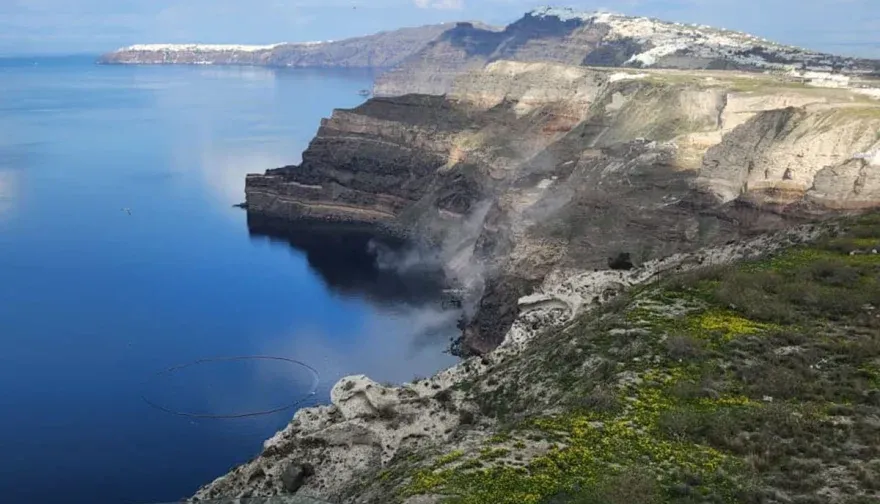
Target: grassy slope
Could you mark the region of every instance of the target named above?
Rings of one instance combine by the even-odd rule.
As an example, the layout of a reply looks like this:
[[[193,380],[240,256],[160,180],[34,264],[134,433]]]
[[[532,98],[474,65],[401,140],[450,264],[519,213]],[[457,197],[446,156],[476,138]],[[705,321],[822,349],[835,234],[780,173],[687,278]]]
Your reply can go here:
[[[443,495],[442,501],[457,503],[545,503],[776,502],[878,502],[880,495],[880,256],[869,252],[880,245],[880,214],[845,221],[834,236],[754,262],[723,269],[709,269],[664,280],[620,298],[601,313],[587,314],[562,331],[556,330],[536,339],[523,355],[499,364],[476,382],[462,384],[457,394],[465,399],[461,414],[470,418],[469,403],[483,428],[457,432],[457,447],[401,455],[385,469],[370,476],[373,494],[388,502],[420,494]],[[488,428],[496,434],[490,438],[479,435]],[[867,254],[849,255],[850,250],[868,250]]]

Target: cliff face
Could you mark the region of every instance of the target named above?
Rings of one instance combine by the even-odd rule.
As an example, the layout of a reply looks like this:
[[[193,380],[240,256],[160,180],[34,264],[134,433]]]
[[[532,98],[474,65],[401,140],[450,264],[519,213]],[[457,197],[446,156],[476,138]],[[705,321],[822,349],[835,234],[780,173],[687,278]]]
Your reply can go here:
[[[323,120],[301,163],[246,177],[248,221],[283,227],[288,222],[350,224],[422,241],[462,295],[466,315],[458,350],[469,358],[429,379],[393,388],[356,375],[334,385],[330,405],[297,411],[292,423],[266,442],[262,454],[199,490],[195,500],[292,494],[321,497],[339,502],[433,504],[452,496],[466,502],[651,502],[702,497],[707,501],[800,501],[820,495],[830,503],[878,497],[868,476],[877,452],[854,447],[876,446],[878,328],[880,224],[876,215],[835,225],[838,216],[880,207],[880,86],[871,76],[877,63],[818,54],[727,31],[622,16],[541,9],[500,31],[460,22],[417,49],[377,83],[378,97]],[[490,436],[502,426],[517,426],[510,434]],[[742,268],[730,266],[740,259],[759,259]]]
[[[442,34],[377,81],[374,93],[387,96],[411,93],[442,94],[457,76],[493,61],[506,60],[529,62],[545,61],[576,65],[645,68],[716,69],[751,71],[780,70],[837,71],[847,74],[877,73],[880,68],[880,62],[836,56],[783,45],[748,34],[698,25],[691,25],[606,13],[579,12],[571,9],[541,8],[527,13],[524,17],[501,30],[487,30],[463,22]]]
[[[820,207],[839,209],[859,209],[874,206],[880,197],[876,183],[876,160],[871,153],[877,144],[880,127],[880,109],[863,104],[817,102],[795,107],[763,111],[732,131],[717,145],[710,148],[704,159],[699,183],[723,200],[746,199],[762,205],[787,205],[803,199]]]
[[[468,325],[464,332],[463,352],[485,353],[499,344],[517,316],[516,300],[548,277],[566,271],[608,267],[608,258],[626,252],[635,264],[843,210],[870,208],[880,203],[876,149],[880,146],[880,102],[848,89],[815,88],[778,77],[721,71],[607,70],[557,64],[498,61],[454,80],[446,97],[418,95],[373,99],[354,109],[337,111],[323,123],[299,164],[246,178],[248,211],[282,220],[314,219],[373,224],[395,234],[426,238],[438,249],[449,276],[470,293]]]
[[[392,389],[357,375],[334,385],[330,405],[298,411],[291,424],[267,441],[260,456],[200,489],[194,499],[232,498],[296,493],[344,502],[432,504],[454,495],[468,502],[569,502],[567,491],[585,491],[584,501],[658,502],[671,495],[685,499],[763,501],[768,494],[792,502],[818,495],[841,504],[847,496],[876,497],[864,475],[876,453],[849,447],[875,445],[877,396],[877,262],[880,234],[876,215],[838,227],[823,220],[880,206],[880,85],[869,77],[873,63],[808,53],[739,34],[633,18],[543,10],[497,32],[462,23],[445,32],[377,84],[385,95],[325,118],[299,164],[246,177],[248,221],[361,224],[426,242],[449,279],[462,290],[466,317],[458,350],[471,358],[429,379]],[[756,73],[787,68],[839,68],[847,74]],[[789,481],[794,459],[808,461],[812,476]],[[769,258],[763,256],[833,233],[843,234]],[[622,488],[646,492],[646,497],[603,493]],[[765,257],[737,270],[728,270],[733,261]],[[509,435],[489,437],[501,425],[518,427]],[[676,272],[692,275],[655,285]],[[814,416],[817,399],[830,413]]]

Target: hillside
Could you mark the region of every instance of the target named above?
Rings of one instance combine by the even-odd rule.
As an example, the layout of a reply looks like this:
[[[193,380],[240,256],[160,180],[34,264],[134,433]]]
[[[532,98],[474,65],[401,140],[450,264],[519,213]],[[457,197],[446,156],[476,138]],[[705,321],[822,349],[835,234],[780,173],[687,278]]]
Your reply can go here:
[[[202,489],[197,497],[282,494],[289,491],[284,474],[308,462],[317,470],[298,495],[318,495],[341,502],[382,503],[535,503],[786,502],[869,503],[880,497],[880,282],[880,216],[876,213],[710,250],[644,266],[644,272],[621,273],[618,279],[644,282],[606,301],[598,309],[569,317],[545,303],[521,321],[523,339],[484,358],[473,358],[433,378],[390,390],[361,376],[344,378],[333,388],[333,405],[299,411],[289,427],[268,441],[262,455]],[[603,283],[601,271],[581,279],[584,286]]]
[[[410,93],[443,94],[458,75],[498,60],[529,62],[555,62],[570,65],[651,68],[769,71],[805,70],[856,75],[877,73],[880,67],[879,61],[837,56],[784,45],[745,33],[719,29],[703,25],[691,25],[609,13],[581,12],[574,9],[545,7],[528,12],[520,19],[501,30],[490,30],[460,22],[377,80],[375,94],[388,96]]]
[[[477,378],[455,384],[447,409],[472,413],[486,431],[464,426],[449,436],[453,440],[413,458],[403,454],[353,487],[381,503],[383,496],[450,495],[450,502],[484,503],[575,502],[629,502],[875,502],[880,495],[880,452],[878,448],[880,401],[880,255],[880,215],[841,221],[816,241],[729,266],[701,268],[685,274],[664,275],[659,281],[626,292],[600,309],[539,333],[515,358],[492,360],[487,370]]]

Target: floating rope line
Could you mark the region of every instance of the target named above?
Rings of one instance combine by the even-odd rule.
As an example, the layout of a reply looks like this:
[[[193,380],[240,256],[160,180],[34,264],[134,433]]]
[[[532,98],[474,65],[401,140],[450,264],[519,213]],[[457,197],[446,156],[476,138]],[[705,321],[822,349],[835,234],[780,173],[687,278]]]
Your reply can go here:
[[[193,418],[212,419],[227,419],[252,417],[272,414],[292,408],[302,403],[315,394],[319,383],[319,375],[316,369],[300,361],[283,357],[265,356],[238,356],[201,359],[168,368],[155,374],[154,378],[166,375],[170,375],[182,369],[205,363],[252,360],[264,360],[285,362],[298,365],[305,369],[312,374],[313,382],[310,391],[302,398],[283,406],[271,409],[237,414],[202,414],[175,410],[165,407],[150,400],[145,394],[141,394],[141,399],[153,408],[175,415]]]

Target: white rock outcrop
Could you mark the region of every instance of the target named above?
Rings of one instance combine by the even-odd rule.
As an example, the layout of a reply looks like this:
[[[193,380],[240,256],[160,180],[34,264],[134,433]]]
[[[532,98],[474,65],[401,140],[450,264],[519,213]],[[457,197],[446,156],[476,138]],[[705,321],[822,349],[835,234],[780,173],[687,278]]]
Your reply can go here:
[[[376,415],[384,411],[393,411],[400,403],[400,399],[396,393],[389,393],[389,389],[375,382],[364,375],[348,376],[337,382],[330,392],[331,403],[335,406],[345,419],[351,419]]]
[[[232,51],[243,52],[249,52],[264,51],[273,49],[284,44],[284,43],[265,45],[220,44],[202,44],[193,43],[189,44],[136,44],[118,49],[116,52],[193,52],[201,53],[210,52],[228,52]]]
[[[702,25],[668,22],[652,18],[627,16],[618,13],[581,11],[573,8],[541,7],[526,14],[538,18],[556,17],[562,21],[580,20],[588,24],[604,24],[611,29],[605,41],[634,40],[651,47],[641,52],[632,55],[627,63],[650,67],[658,64],[663,57],[682,55],[692,58],[718,59],[723,58],[740,65],[777,70],[796,71],[800,69],[796,61],[810,61],[810,67],[814,72],[810,78],[819,84],[838,86],[838,78],[829,78],[823,72],[830,72],[835,66],[834,56],[817,53],[801,48],[777,43],[750,34]]]

